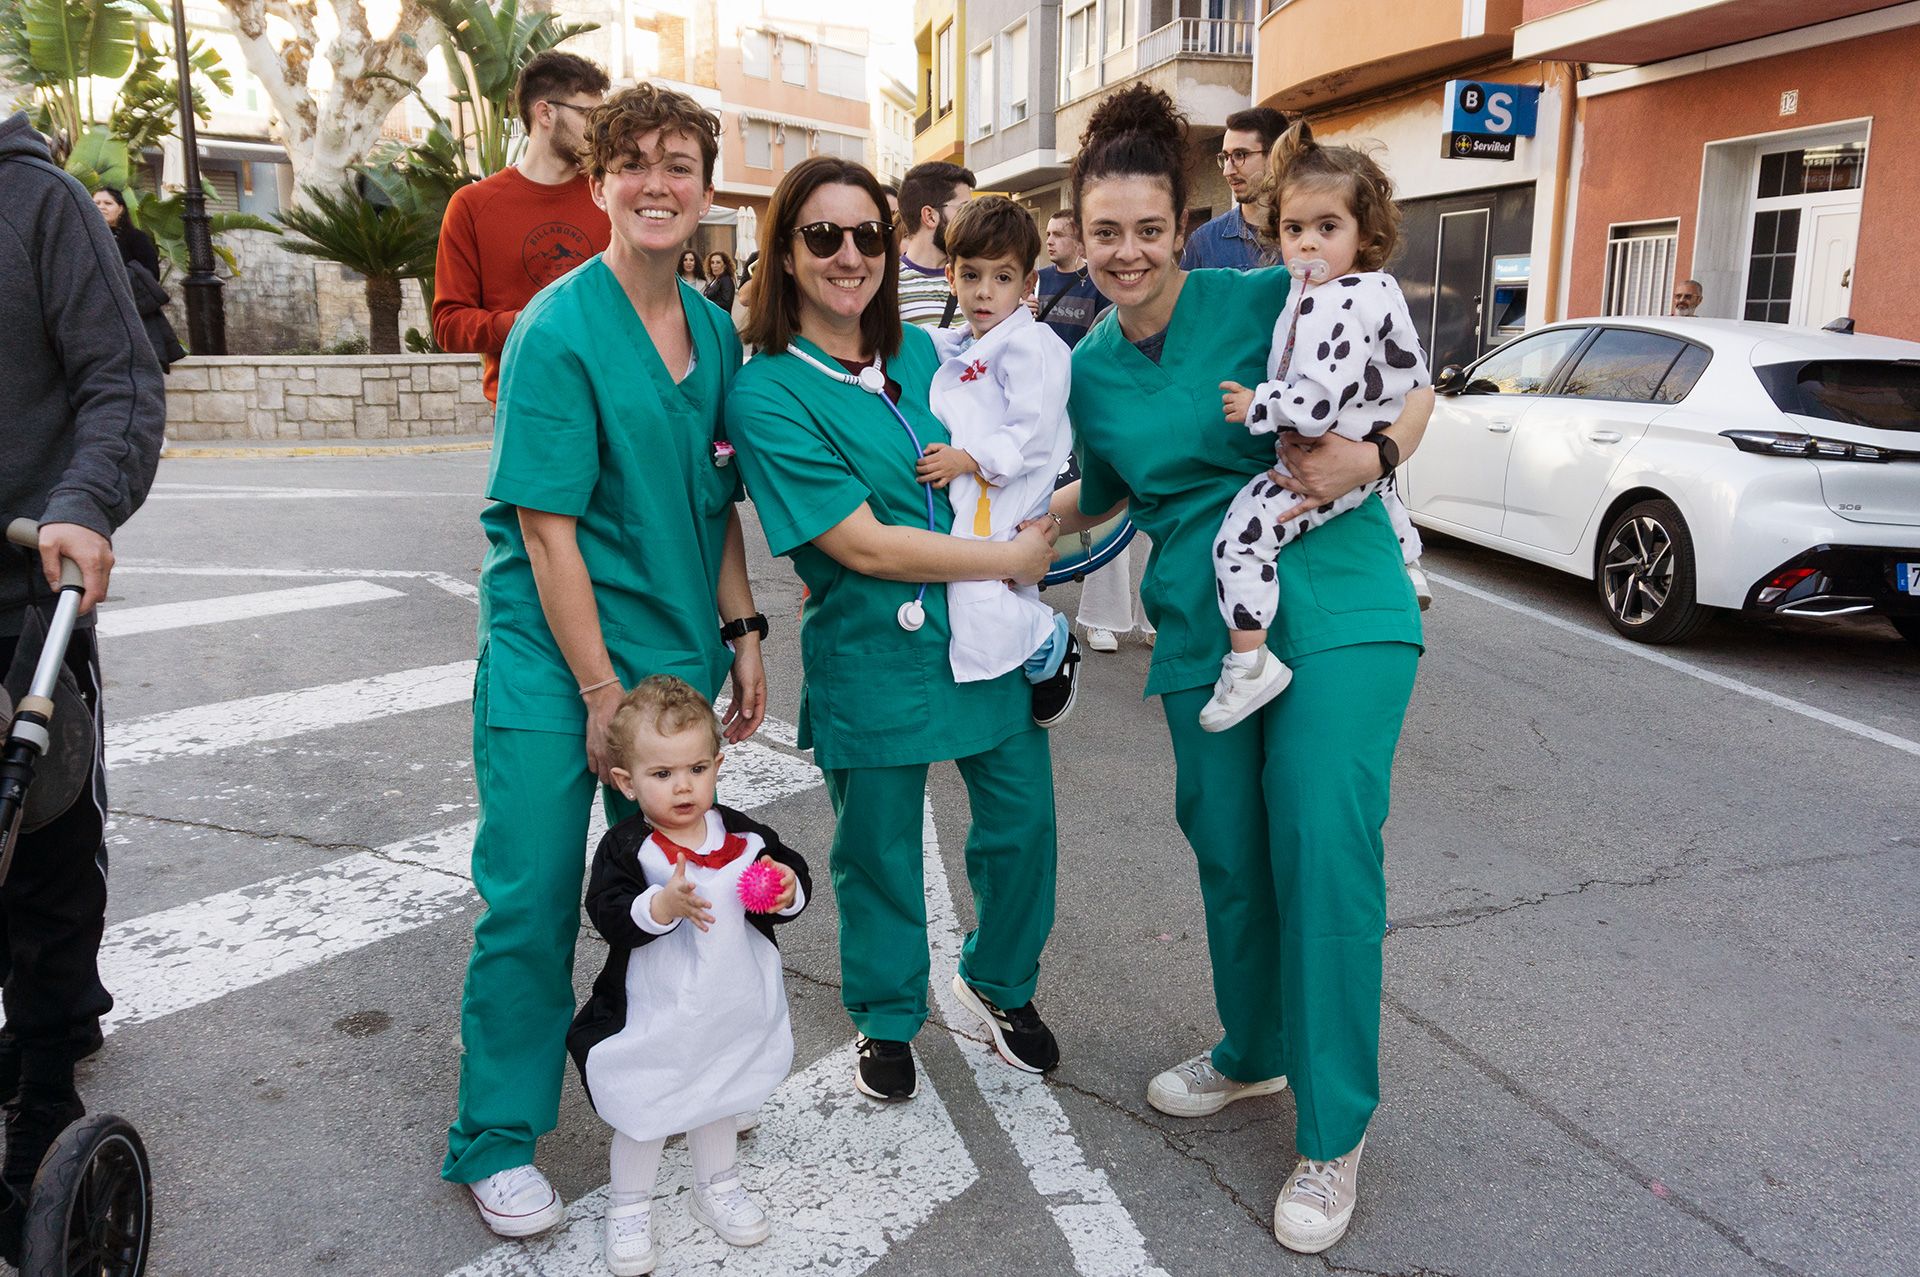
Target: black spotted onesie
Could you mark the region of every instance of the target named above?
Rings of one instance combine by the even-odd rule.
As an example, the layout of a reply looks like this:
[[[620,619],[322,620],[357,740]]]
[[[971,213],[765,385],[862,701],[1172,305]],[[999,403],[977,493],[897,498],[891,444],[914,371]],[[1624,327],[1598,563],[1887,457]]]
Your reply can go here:
[[[1431,383],[1417,336],[1397,282],[1385,272],[1364,272],[1292,289],[1276,322],[1265,382],[1255,389],[1245,425],[1254,434],[1276,433],[1276,446],[1286,430],[1316,438],[1330,431],[1357,441],[1395,421],[1409,392]],[[1214,560],[1221,611],[1231,630],[1269,629],[1279,604],[1274,564],[1280,550],[1303,533],[1377,495],[1385,505],[1408,563],[1418,559],[1421,543],[1389,475],[1285,522],[1278,517],[1298,500],[1264,472],[1248,482],[1231,503],[1215,548]],[[1274,471],[1288,475],[1277,445]]]

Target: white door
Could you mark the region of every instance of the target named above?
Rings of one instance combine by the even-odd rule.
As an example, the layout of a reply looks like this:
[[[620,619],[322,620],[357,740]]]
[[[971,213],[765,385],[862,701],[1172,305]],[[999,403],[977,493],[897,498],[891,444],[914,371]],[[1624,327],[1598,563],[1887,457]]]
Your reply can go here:
[[[1403,497],[1411,510],[1460,527],[1497,535],[1501,530],[1508,459],[1518,427],[1539,404],[1563,362],[1589,330],[1581,325],[1531,334],[1505,346],[1474,367],[1463,390],[1440,397],[1417,455],[1407,461]]]
[[[1857,197],[1836,206],[1817,206],[1810,210],[1810,219],[1806,303],[1800,322],[1817,327],[1850,314],[1850,296],[1859,222],[1859,202]]]
[[[1604,328],[1582,352],[1550,397],[1543,398],[1528,414],[1516,432],[1505,484],[1503,538],[1561,554],[1572,553],[1599,505],[1614,471],[1659,414],[1689,388],[1705,360],[1682,357],[1693,347],[1674,337],[1633,328]]]

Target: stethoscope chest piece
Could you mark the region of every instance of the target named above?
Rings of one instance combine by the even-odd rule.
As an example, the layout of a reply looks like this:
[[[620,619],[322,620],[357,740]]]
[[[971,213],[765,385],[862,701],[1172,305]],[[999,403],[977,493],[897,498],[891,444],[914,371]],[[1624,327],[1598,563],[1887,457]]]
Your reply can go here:
[[[918,599],[911,599],[902,604],[897,611],[897,621],[901,628],[908,632],[915,632],[922,628],[925,623],[926,617],[924,606]]]
[[[885,374],[878,365],[867,365],[857,375],[857,383],[862,390],[872,394],[879,395],[885,391],[886,383]]]

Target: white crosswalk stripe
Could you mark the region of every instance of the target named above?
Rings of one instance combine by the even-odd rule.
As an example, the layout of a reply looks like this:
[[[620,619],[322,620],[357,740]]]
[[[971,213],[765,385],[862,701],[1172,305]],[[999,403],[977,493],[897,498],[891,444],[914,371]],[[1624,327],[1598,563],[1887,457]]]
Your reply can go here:
[[[97,632],[104,637],[119,637],[349,605],[404,596],[403,592],[363,580],[348,581],[137,607],[102,607],[96,623]]]
[[[272,693],[151,715],[127,721],[109,733],[106,755],[109,772],[173,758],[203,755],[470,700],[476,662],[466,660],[279,693]]]

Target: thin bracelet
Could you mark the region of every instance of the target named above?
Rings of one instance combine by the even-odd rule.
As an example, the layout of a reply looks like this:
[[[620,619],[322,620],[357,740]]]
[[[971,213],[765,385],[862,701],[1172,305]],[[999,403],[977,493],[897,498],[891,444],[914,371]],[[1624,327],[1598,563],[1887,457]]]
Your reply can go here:
[[[618,684],[620,680],[617,675],[581,688],[579,692],[582,697],[605,687]]]

